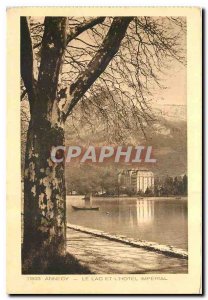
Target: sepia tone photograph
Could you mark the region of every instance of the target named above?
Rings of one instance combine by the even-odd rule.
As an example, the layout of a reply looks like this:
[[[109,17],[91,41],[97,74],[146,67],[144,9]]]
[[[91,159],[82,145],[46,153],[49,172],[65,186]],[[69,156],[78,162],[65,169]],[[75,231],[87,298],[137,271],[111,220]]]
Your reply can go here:
[[[202,10],[197,7],[19,7],[7,9],[7,194],[6,290],[8,294],[83,294],[87,295],[176,294],[203,294],[202,265],[202,102],[201,96],[202,70],[201,58],[202,42]]]
[[[21,79],[20,84],[21,106],[21,190],[22,195],[21,228],[22,232],[21,253],[21,262],[22,274],[188,274],[188,193],[187,146],[187,21],[185,16],[156,16],[104,16],[91,17],[21,16],[20,21],[20,63]]]

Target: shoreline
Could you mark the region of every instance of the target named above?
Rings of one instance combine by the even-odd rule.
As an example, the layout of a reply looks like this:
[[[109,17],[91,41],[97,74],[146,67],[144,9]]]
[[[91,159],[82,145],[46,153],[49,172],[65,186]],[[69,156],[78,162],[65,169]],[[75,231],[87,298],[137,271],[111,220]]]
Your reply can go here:
[[[166,197],[168,196],[158,197],[154,197],[156,196],[151,197],[129,196],[97,196],[93,196],[92,195],[93,199],[99,200],[98,199],[114,200],[113,199],[121,200],[125,199],[126,200],[157,200],[170,200],[186,201],[188,200],[188,196],[177,196],[181,198],[179,199],[178,200],[176,196],[172,196]],[[84,195],[68,195],[65,197],[78,197],[76,198],[84,197]]]
[[[133,247],[142,248],[149,251],[155,252],[166,255],[166,256],[179,258],[184,259],[188,259],[188,252],[182,249],[171,246],[159,244],[160,243],[151,242],[144,240],[137,240],[133,238],[129,238],[126,236],[114,234],[107,233],[103,231],[77,225],[69,223],[67,223],[67,228],[73,229],[73,230],[89,234],[98,237],[121,243],[126,244]]]
[[[67,228],[67,252],[74,256],[83,266],[88,267],[93,274],[164,274],[188,274],[188,260],[156,252],[147,250],[141,247],[134,247],[131,245],[108,239],[73,229]]]

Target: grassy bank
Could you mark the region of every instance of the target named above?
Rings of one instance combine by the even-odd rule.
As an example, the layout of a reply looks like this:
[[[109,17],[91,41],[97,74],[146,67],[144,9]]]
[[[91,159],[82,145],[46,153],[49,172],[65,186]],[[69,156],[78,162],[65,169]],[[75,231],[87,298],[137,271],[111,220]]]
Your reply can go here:
[[[66,255],[62,256],[50,256],[50,258],[46,255],[44,258],[43,255],[40,259],[40,256],[34,258],[32,263],[28,260],[24,262],[22,272],[22,274],[43,274],[47,275],[52,274],[60,275],[65,274],[92,274],[90,270],[86,267],[80,264],[78,260],[73,256],[72,255],[67,253]]]

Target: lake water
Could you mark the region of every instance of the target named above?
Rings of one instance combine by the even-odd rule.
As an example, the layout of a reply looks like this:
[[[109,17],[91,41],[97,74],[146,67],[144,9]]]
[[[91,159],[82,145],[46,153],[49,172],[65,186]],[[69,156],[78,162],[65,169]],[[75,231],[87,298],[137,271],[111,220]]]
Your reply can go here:
[[[119,234],[138,239],[142,239],[155,242],[162,244],[170,245],[187,250],[188,246],[187,202],[186,198],[179,199],[169,198],[165,199],[155,198],[146,198],[142,199],[132,198],[93,198],[92,206],[100,206],[100,211],[74,211],[71,205],[80,206],[84,206],[85,203],[82,199],[83,196],[67,196],[67,221],[73,224],[79,225],[100,230],[114,234]]]

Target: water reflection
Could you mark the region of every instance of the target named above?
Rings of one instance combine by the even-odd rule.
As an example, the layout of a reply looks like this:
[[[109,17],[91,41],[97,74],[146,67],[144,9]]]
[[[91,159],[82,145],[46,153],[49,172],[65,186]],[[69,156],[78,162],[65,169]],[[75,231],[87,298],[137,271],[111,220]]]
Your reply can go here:
[[[153,222],[154,218],[154,201],[148,200],[150,201],[141,200],[137,200],[137,224],[149,224]]]
[[[71,205],[76,205],[80,206],[84,204],[80,196],[69,196],[67,203],[67,215],[68,221],[75,224],[97,229],[116,234],[122,234],[131,237],[175,246],[181,248],[187,249],[187,203],[186,199],[177,200],[175,199],[161,199],[157,198],[153,199],[119,198],[101,198],[93,199],[93,206],[100,206],[100,211],[73,211]]]
[[[122,201],[123,202],[118,203],[118,207],[119,223],[122,224],[129,224],[127,225],[133,228],[133,227],[138,225],[145,224],[147,225],[152,223],[154,219],[154,206],[155,202],[150,200],[137,200],[132,203],[126,204],[126,202]]]

